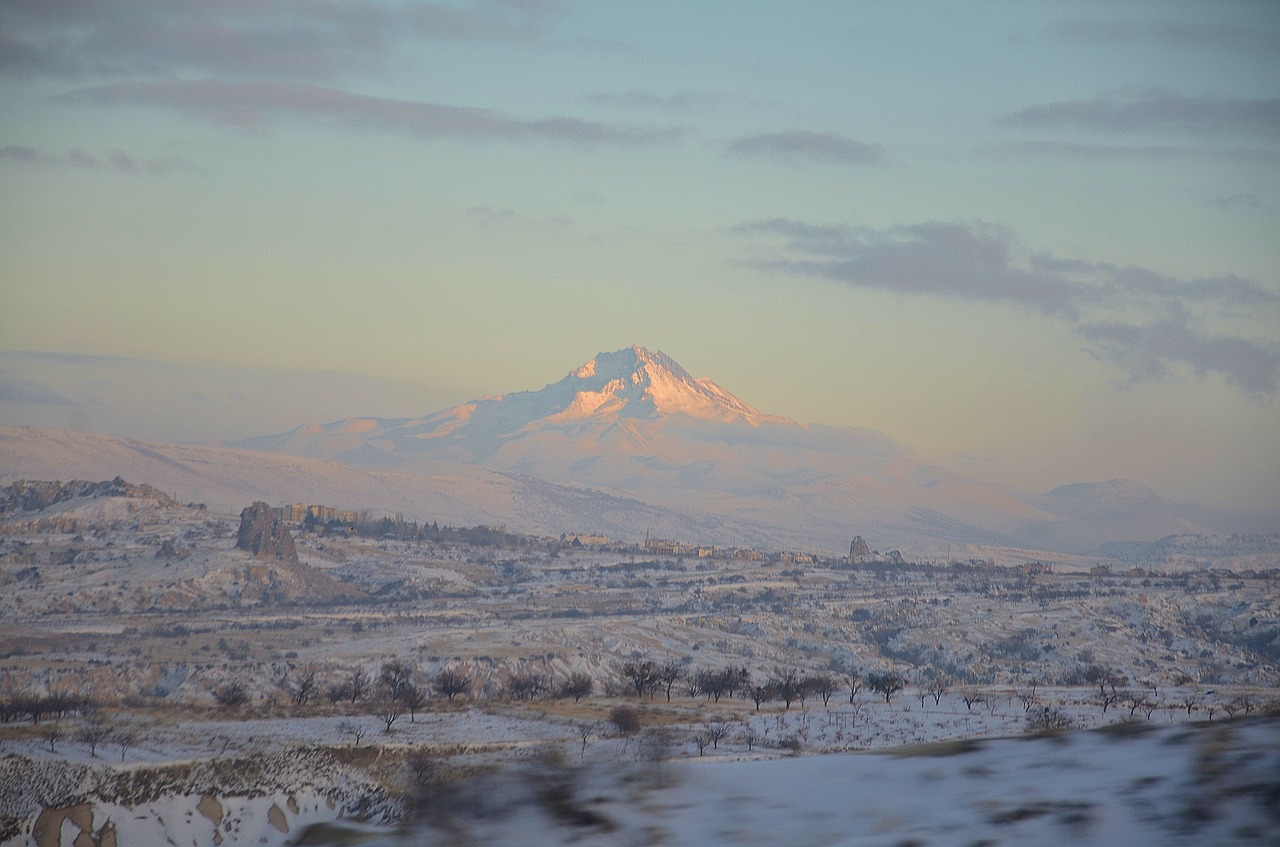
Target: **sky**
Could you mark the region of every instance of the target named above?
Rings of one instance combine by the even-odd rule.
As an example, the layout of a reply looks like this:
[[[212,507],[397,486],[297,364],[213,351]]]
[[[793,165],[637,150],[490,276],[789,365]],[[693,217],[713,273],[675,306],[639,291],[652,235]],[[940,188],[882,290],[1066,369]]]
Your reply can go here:
[[[0,0],[0,423],[67,427],[164,440],[229,439],[353,416],[420,416],[481,395],[540,388],[598,353],[638,344],[661,350],[768,414],[886,432],[922,460],[1025,490],[1120,477],[1139,479],[1170,499],[1238,509],[1280,504],[1280,5],[1264,0],[1081,2],[590,2],[586,0],[469,0],[401,3],[370,0]]]

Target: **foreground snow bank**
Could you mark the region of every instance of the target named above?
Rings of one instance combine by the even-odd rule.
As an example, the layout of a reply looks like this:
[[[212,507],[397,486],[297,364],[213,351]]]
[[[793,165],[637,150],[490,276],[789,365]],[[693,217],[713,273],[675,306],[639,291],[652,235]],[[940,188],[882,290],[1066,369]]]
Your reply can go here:
[[[728,845],[1043,845],[1273,845],[1280,830],[1280,720],[1265,720],[1171,727],[1133,724],[1048,737],[950,742],[880,753],[731,761],[708,759],[577,768],[555,763],[527,764],[451,788],[446,803],[430,793],[404,832],[390,833],[376,843],[389,847],[438,844],[515,845]],[[332,832],[322,844],[342,844]]]

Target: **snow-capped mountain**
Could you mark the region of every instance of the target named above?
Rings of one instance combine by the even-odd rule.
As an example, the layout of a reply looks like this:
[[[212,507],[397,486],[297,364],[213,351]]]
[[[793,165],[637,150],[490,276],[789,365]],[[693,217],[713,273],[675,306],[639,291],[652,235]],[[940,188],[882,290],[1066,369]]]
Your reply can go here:
[[[1093,556],[1103,545],[1131,552],[1163,537],[1277,532],[1280,517],[1230,515],[1168,502],[1138,483],[1122,480],[1061,486],[1046,494],[1023,493],[923,464],[883,433],[802,423],[762,413],[708,379],[696,378],[665,354],[634,347],[599,355],[540,390],[485,397],[423,417],[408,419],[355,418],[247,440],[228,447],[148,444],[132,440],[44,430],[0,429],[0,479],[109,479],[117,476],[151,484],[186,499],[237,508],[255,500],[319,502],[456,523],[502,523],[515,530],[547,534],[587,530],[634,542],[652,531],[656,536],[709,544],[843,551],[856,534],[881,551],[899,548],[913,555],[982,556],[1014,561],[1055,553]]]
[[[951,543],[1087,552],[1106,542],[1156,539],[1172,533],[1213,532],[1213,528],[1133,482],[1064,486],[1047,495],[1022,494],[918,462],[887,436],[871,431],[810,425],[762,413],[706,378],[696,378],[664,353],[637,346],[598,355],[540,390],[485,397],[422,418],[346,420],[238,442],[236,446],[333,460],[354,466],[426,473],[433,462],[459,463],[565,486],[584,487],[753,526],[782,543],[838,550],[852,535],[862,535],[881,548],[933,546]],[[1118,501],[1126,504],[1100,523],[1099,513]],[[717,536],[705,540],[729,544],[733,539]]]

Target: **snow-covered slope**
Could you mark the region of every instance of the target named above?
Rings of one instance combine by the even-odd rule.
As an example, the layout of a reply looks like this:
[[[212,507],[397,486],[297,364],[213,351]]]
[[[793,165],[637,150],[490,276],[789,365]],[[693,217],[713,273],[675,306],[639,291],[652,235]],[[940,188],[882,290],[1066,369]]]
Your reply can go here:
[[[234,512],[256,500],[278,503],[307,502],[382,514],[399,513],[452,525],[506,525],[510,530],[555,535],[565,531],[589,530],[624,539],[642,539],[646,530],[669,537],[709,539],[712,543],[770,545],[780,542],[758,528],[699,511],[685,513],[633,499],[443,462],[422,462],[412,474],[362,468],[331,461],[240,449],[151,443],[91,434],[26,428],[0,428],[0,484],[22,479],[109,479],[119,475],[129,480],[146,480],[182,502],[202,502]]]
[[[868,430],[836,429],[763,414],[708,379],[695,378],[667,355],[638,346],[601,354],[541,390],[486,397],[417,419],[352,419],[239,442],[243,447],[332,459],[356,465],[413,472],[441,460],[573,486],[583,486],[756,525],[769,536],[799,545],[838,550],[854,535],[864,535],[875,546],[936,550],[948,543],[1024,547],[1074,553],[1090,552],[1107,542],[1150,541],[1175,533],[1213,533],[1217,528],[1192,509],[1175,507],[1136,483],[1065,485],[1047,495],[1025,495],[917,462],[887,436]]]

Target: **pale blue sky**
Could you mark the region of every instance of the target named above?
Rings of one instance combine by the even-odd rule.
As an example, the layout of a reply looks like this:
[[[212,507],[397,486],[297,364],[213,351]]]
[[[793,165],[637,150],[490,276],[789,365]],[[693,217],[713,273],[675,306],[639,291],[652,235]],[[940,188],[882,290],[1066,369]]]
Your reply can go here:
[[[660,349],[768,413],[885,431],[926,460],[1030,489],[1116,476],[1133,476],[1172,498],[1226,505],[1280,504],[1280,250],[1280,13],[1273,2],[580,2],[464,0],[454,3],[0,0],[0,350],[0,423],[58,424],[75,407],[80,425],[154,438],[236,437],[321,418],[419,415],[482,394],[541,387],[598,352],[638,343]],[[273,401],[271,369],[296,372],[295,389]],[[31,351],[86,354],[91,360],[27,356]],[[170,397],[160,423],[145,414]]]

